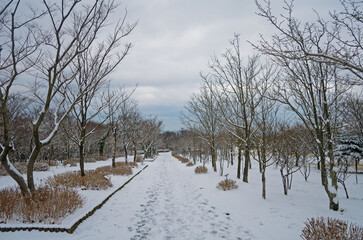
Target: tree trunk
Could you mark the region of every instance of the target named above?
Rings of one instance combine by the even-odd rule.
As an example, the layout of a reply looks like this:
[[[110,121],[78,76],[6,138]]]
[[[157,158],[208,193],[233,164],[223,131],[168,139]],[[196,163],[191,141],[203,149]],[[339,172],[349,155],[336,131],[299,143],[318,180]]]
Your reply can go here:
[[[125,159],[126,164],[128,161],[128,156],[127,147],[128,146],[124,145]]]
[[[113,134],[113,147],[112,162],[112,167],[116,167],[115,161],[116,155],[117,138],[117,131],[115,127]]]
[[[8,154],[10,149],[6,147],[5,146],[3,150],[1,147],[1,144],[0,146],[0,150],[2,150],[0,157],[1,159],[1,164],[5,169],[10,176],[16,181],[19,186],[21,190],[22,195],[25,196],[29,194],[29,190],[26,183],[24,179],[21,175],[14,167],[10,162],[8,158]]]
[[[238,159],[237,174],[237,178],[240,179],[241,177],[241,166],[242,158],[242,154],[241,150],[242,152],[240,145],[238,148]]]
[[[216,152],[214,147],[211,147],[210,152],[211,150],[212,165],[215,173],[216,171],[217,173],[216,160]]]
[[[134,157],[134,160],[132,161],[136,162],[137,152],[136,146],[136,142],[134,140],[133,142],[134,148],[133,149],[134,155],[133,153]]]
[[[244,150],[244,154],[245,162],[243,174],[243,182],[249,183],[248,182],[248,174],[250,162],[250,152],[248,146],[246,146]]]
[[[40,149],[41,149],[40,144],[36,144],[32,151],[28,160],[27,169],[27,179],[28,187],[31,193],[33,194],[35,190],[35,187],[33,173],[34,164],[38,155],[39,155]]]
[[[266,199],[266,178],[265,176],[266,166],[263,166],[262,169],[262,173],[261,171],[262,175],[262,195],[263,199]]]
[[[355,171],[356,175],[355,173],[356,180],[356,184],[358,184],[358,169],[359,159],[355,159]]]
[[[84,142],[82,139],[79,146],[79,154],[80,170],[82,178],[84,175],[85,177],[84,161]]]
[[[286,177],[283,172],[283,170],[281,167],[280,172],[281,176],[283,185],[284,195],[288,195],[288,186]]]
[[[234,158],[233,160],[233,148],[232,146],[230,153],[231,165],[233,166],[234,163],[233,162]]]

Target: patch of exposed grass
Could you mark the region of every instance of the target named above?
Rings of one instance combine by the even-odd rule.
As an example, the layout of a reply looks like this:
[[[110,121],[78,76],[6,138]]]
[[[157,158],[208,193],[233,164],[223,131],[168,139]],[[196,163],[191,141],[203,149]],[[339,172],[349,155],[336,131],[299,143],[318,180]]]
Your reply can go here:
[[[195,165],[191,162],[188,162],[186,165],[187,167],[191,167]]]
[[[208,169],[204,166],[197,166],[194,171],[195,171],[196,174],[204,174],[208,172]]]
[[[35,195],[24,197],[21,193],[19,188],[8,188],[0,190],[0,223],[4,223],[15,220],[25,223],[37,223],[54,224],[67,215],[72,213],[83,205],[84,201],[83,197],[79,195],[77,191],[67,188],[57,188],[53,189],[48,186],[38,188],[34,194]]]
[[[231,179],[226,179],[224,180],[219,182],[217,186],[217,188],[222,190],[224,191],[233,189],[237,189],[239,186],[235,183],[237,182]]]
[[[183,163],[188,163],[189,161],[189,159],[176,154],[176,152],[175,154],[173,151],[172,156],[176,158]]]
[[[363,240],[363,228],[355,224],[349,224],[348,222],[333,218],[327,218],[321,217],[316,219],[312,218],[305,222],[305,226],[303,230],[301,235],[302,239],[309,240],[317,240],[315,239],[324,240],[336,239],[343,240]]]
[[[109,166],[105,166],[97,168],[95,171],[100,174],[107,175],[111,174],[114,175],[131,175],[132,173],[132,168],[125,164],[117,163],[116,162],[116,167]]]
[[[109,178],[105,177],[105,174],[99,171],[90,170],[85,172],[86,175],[82,177],[80,171],[72,172],[67,172],[59,174],[53,176],[48,178],[46,183],[52,187],[58,187],[62,186],[69,187],[79,187],[83,189],[91,190],[95,190],[106,189],[113,186]]]

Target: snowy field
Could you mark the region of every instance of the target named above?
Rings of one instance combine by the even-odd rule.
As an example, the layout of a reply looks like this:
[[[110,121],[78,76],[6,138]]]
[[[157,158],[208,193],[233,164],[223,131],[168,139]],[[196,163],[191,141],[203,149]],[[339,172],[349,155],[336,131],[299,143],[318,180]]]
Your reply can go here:
[[[363,225],[363,176],[359,176],[360,184],[355,184],[355,176],[351,176],[347,181],[350,199],[345,199],[344,189],[339,189],[339,196],[340,206],[343,211],[335,212],[328,209],[328,199],[320,183],[320,175],[318,171],[313,171],[307,183],[298,171],[294,175],[292,188],[287,197],[283,193],[283,189],[279,171],[272,166],[267,171],[267,200],[263,200],[261,196],[261,181],[256,162],[252,163],[254,168],[250,171],[248,184],[238,180],[239,189],[224,192],[216,188],[217,183],[223,179],[209,167],[209,173],[202,175],[196,175],[193,167],[187,167],[168,153],[163,153],[153,162],[147,163],[148,167],[121,190],[114,195],[107,203],[92,216],[82,223],[73,234],[41,232],[36,231],[22,232],[0,233],[0,239],[130,239],[280,239],[300,239],[301,231],[307,218],[322,216],[338,218]],[[107,195],[106,191],[97,191],[88,191],[84,192],[96,203],[96,195]],[[230,173],[230,178],[236,180],[236,165],[225,169],[225,173]],[[0,188],[13,184],[8,177],[0,177]],[[130,177],[114,178],[113,183],[118,187]],[[111,163],[110,162],[87,163],[85,167],[92,168]],[[39,183],[48,173],[35,173]],[[51,168],[51,172],[64,171],[60,169]],[[139,166],[138,170],[134,169],[134,174],[144,166]],[[68,225],[73,219],[68,219]]]

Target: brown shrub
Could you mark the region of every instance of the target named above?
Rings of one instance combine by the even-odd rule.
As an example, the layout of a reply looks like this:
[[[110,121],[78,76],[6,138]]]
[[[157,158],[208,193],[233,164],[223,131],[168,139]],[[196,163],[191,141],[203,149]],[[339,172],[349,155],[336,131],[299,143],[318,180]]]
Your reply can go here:
[[[78,192],[72,189],[64,188],[57,188],[53,189],[46,186],[37,189],[33,196],[23,197],[19,188],[9,188],[0,190],[0,223],[5,223],[8,221],[17,220],[26,223],[32,223],[36,222],[38,223],[53,224],[62,218],[72,213],[83,205],[84,201],[83,197],[78,194]]]
[[[48,164],[43,162],[36,162],[34,165],[34,171],[38,172],[45,171],[49,171],[50,168]]]
[[[105,156],[105,155],[100,156],[96,155],[98,156],[88,156],[93,158],[97,160],[95,161],[104,161],[109,159],[109,156]]]
[[[109,178],[105,177],[105,175],[99,171],[95,171],[91,170],[85,172],[86,175],[82,177],[79,171],[73,172],[69,172],[58,174],[48,178],[46,183],[52,187],[58,187],[62,186],[69,187],[80,187],[83,189],[89,189],[93,190],[106,189],[113,186]]]
[[[68,159],[64,161],[63,162],[63,166],[65,166],[69,164],[72,168],[73,167],[77,166],[77,164],[79,161],[79,159]]]
[[[51,160],[46,163],[51,167],[52,166],[58,166],[58,161],[54,160]]]
[[[138,167],[138,164],[135,162],[126,162],[128,163],[124,162],[116,162],[116,167],[126,166],[131,167]]]
[[[92,157],[91,157],[85,157],[84,160],[84,162],[89,163],[94,163],[98,161],[94,158]]]
[[[142,162],[143,161],[143,157],[140,155],[136,155],[136,160],[134,161],[138,162]]]
[[[173,152],[172,155],[172,156],[176,158],[183,163],[188,163],[189,161],[189,159],[184,157],[180,156]]]
[[[122,164],[116,164],[116,167],[109,166],[105,166],[97,168],[95,171],[101,174],[106,175],[112,174],[113,175],[131,175],[132,173],[132,169],[128,165]]]
[[[233,189],[237,189],[239,186],[235,183],[237,182],[231,179],[226,179],[224,180],[219,182],[217,186],[217,188],[222,190],[224,191]]]
[[[202,174],[207,173],[208,169],[204,166],[197,166],[194,171],[195,171],[196,174]]]
[[[195,165],[191,162],[189,162],[185,165],[188,167],[194,166]]]
[[[303,230],[301,235],[302,239],[311,240],[319,239],[320,240],[328,240],[332,239],[347,240],[363,240],[363,228],[357,225],[353,224],[348,224],[348,222],[333,218],[327,218],[321,217],[316,219],[312,218],[305,222],[305,226]]]

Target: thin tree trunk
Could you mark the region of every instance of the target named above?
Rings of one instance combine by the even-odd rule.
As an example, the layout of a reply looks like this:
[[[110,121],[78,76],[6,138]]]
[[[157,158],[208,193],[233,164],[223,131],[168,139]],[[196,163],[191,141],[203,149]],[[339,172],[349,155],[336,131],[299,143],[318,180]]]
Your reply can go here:
[[[125,159],[126,164],[128,161],[128,156],[127,147],[128,146],[124,145]]]
[[[113,147],[112,162],[112,167],[116,167],[115,161],[116,155],[117,138],[117,132],[115,127],[113,134]]]
[[[262,175],[262,195],[263,199],[266,199],[266,178],[265,176],[266,166],[267,165],[263,164],[264,166],[262,168],[262,173],[261,171]]]
[[[80,161],[79,159],[80,165],[80,170],[82,178],[84,175],[85,177],[84,161],[84,142],[82,139],[79,146],[79,153]]]
[[[241,166],[242,158],[242,154],[241,150],[242,152],[240,145],[238,148],[238,159],[237,174],[237,178],[240,179],[241,177]]]
[[[245,166],[244,165],[243,178],[243,182],[249,183],[248,182],[248,174],[250,162],[250,152],[248,148],[248,146],[246,146],[244,150]]]

